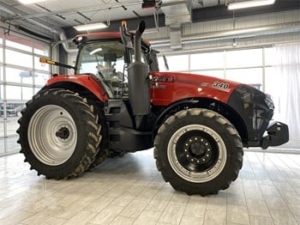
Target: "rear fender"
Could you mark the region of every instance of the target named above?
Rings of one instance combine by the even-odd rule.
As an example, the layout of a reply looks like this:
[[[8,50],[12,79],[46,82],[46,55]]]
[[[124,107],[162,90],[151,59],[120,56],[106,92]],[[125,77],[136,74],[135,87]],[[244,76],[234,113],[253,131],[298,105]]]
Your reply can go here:
[[[52,78],[48,80],[44,88],[51,87],[59,87],[68,88],[68,85],[72,86],[72,84],[80,85],[81,86],[85,88],[95,95],[101,102],[105,102],[105,100],[109,99],[109,97],[101,83],[94,75],[60,75]]]

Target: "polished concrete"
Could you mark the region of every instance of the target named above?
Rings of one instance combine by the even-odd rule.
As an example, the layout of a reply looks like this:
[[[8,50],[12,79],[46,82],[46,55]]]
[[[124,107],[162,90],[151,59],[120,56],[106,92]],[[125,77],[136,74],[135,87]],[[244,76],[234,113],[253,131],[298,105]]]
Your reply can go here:
[[[169,224],[188,225],[235,225],[239,224],[268,225],[289,225],[300,224],[300,155],[285,154],[245,151],[244,164],[239,177],[226,191],[222,191],[217,195],[204,197],[198,196],[187,196],[186,194],[174,191],[170,185],[164,182],[160,174],[156,169],[152,150],[125,155],[123,158],[109,159],[94,170],[86,173],[79,178],[59,181],[46,179],[42,176],[38,177],[35,171],[29,170],[29,165],[23,162],[24,158],[21,154],[0,157],[0,225],[15,224],[21,225],[48,224],[58,225],[63,224],[75,225],[79,224],[144,225],[165,225]]]

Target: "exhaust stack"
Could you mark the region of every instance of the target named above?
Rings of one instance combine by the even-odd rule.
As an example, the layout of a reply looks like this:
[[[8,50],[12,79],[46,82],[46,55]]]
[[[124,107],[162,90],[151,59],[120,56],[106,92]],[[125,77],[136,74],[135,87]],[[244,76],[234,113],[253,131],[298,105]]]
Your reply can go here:
[[[150,92],[148,76],[149,74],[149,66],[144,63],[141,60],[142,55],[141,50],[141,38],[146,26],[143,20],[139,25],[134,36],[134,49],[135,61],[128,66],[128,73],[129,95],[129,100],[133,111],[133,115],[138,116],[142,116],[150,114]]]

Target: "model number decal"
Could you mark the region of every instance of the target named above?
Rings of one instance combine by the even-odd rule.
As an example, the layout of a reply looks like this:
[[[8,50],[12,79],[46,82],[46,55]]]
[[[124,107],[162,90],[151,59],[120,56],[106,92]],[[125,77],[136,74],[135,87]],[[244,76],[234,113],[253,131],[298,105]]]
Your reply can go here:
[[[215,81],[212,86],[212,87],[226,91],[229,91],[229,87],[230,87],[228,83],[221,82],[217,81]]]

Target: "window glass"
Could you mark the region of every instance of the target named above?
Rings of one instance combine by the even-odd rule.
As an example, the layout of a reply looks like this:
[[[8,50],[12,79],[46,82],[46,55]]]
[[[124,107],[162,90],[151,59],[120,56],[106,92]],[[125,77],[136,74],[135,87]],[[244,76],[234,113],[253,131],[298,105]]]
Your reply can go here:
[[[4,62],[3,61],[3,48],[0,48],[0,63]]]
[[[6,85],[6,99],[11,100],[21,100],[21,87],[16,86]]]
[[[0,68],[0,81],[4,81],[3,67],[1,65]]]
[[[45,63],[41,63],[40,61],[40,57],[35,56],[34,58],[35,68],[37,70],[45,71],[49,71],[50,69],[50,65]]]
[[[16,69],[7,67],[6,70],[6,80],[7,82],[11,82],[25,84],[33,84],[33,73],[30,71],[23,70],[19,69]]]
[[[0,137],[1,138],[0,143],[0,157],[2,154],[3,156],[5,152],[4,139],[2,138],[1,137],[5,136],[4,135],[4,126],[3,124],[5,123],[2,123],[3,119],[4,118],[0,118]]]
[[[251,49],[249,50],[244,50],[230,51],[226,52],[226,67],[229,68],[234,68],[251,67],[263,66],[262,54],[262,49]]]
[[[3,29],[0,29],[0,44],[3,44]]]
[[[35,78],[34,76],[35,82],[35,84],[38,85],[45,85],[47,80],[51,77],[50,76],[49,74],[37,73],[35,73]]]
[[[4,86],[2,85],[0,85],[0,100],[3,100],[4,98]]]
[[[269,95],[274,95],[277,91],[278,93],[277,86],[278,85],[274,85],[274,81],[278,80],[277,79],[277,78],[273,76],[276,76],[275,69],[274,67],[266,67],[265,70],[265,92],[271,94]]]
[[[239,69],[227,70],[226,73],[226,79],[246,84],[253,84],[251,85],[258,84],[263,85],[263,73],[262,68],[253,68],[249,69]]]
[[[168,68],[167,68],[163,57],[161,56],[158,57],[159,70],[162,72],[164,72],[168,71]],[[168,61],[167,62],[168,64]]]
[[[31,68],[32,68],[33,63],[33,59],[32,55],[26,54],[11,50],[6,49],[5,51],[6,55],[6,63],[8,64],[20,66]]]
[[[1,137],[0,142],[0,155],[4,153],[4,142],[3,140],[5,139],[1,139],[4,137],[4,119],[3,115],[0,115],[0,139]],[[2,103],[0,103],[0,104],[2,108]]]
[[[32,99],[33,93],[33,88],[29,87],[23,87],[22,89],[22,93],[23,97],[22,95],[22,100],[28,100]]]
[[[275,57],[275,48],[265,48],[265,64],[266,66],[270,66],[274,65]]]
[[[44,44],[38,43],[34,43],[34,53],[39,55],[48,56],[49,56],[49,46]]]
[[[187,71],[189,68],[189,59],[188,55],[178,55],[174,56],[166,56],[168,65],[170,71]]]
[[[6,147],[6,153],[10,153],[9,154],[17,152],[20,150],[20,146],[17,142],[17,141],[19,138],[16,134],[16,132],[12,133],[13,136],[9,136],[8,140],[7,138]],[[19,128],[18,123],[16,123],[17,126],[15,127]]]
[[[79,61],[77,66],[80,71],[76,71],[80,73],[85,73],[102,74],[105,79],[109,79],[115,76],[122,78],[122,76],[124,65],[124,48],[123,44],[118,41],[106,41],[108,42],[96,43],[98,44],[92,43],[87,45],[81,50],[80,55]]]
[[[4,108],[4,104],[1,108],[1,114],[3,111],[4,110],[2,109],[6,109],[7,125],[6,129],[6,134],[3,134],[8,136],[15,135],[16,135],[16,130],[17,130],[19,126],[17,120],[18,122],[20,112],[23,105],[23,104],[7,102],[5,105],[5,108]],[[9,148],[7,145],[7,149]]]
[[[222,69],[224,66],[224,53],[222,52],[217,52],[215,53],[210,53],[192,54],[191,57],[191,68],[192,70],[199,69]]]
[[[7,85],[6,88],[6,96],[7,100],[23,100],[27,101],[31,99],[33,95],[33,88],[29,87],[22,87]]]
[[[219,78],[224,79],[224,71],[222,70],[206,70],[202,71],[198,71],[192,72],[190,73],[197,74],[206,75],[208,76],[215,77]]]
[[[37,87],[35,88],[34,89],[34,95],[38,93],[38,92],[42,89]]]
[[[279,114],[280,116],[281,100],[280,102],[281,97],[279,93],[280,93],[280,90],[278,90],[278,87],[280,87],[280,84],[277,84],[281,82],[280,78],[279,80],[278,78],[275,67],[266,67],[265,70],[265,93],[269,95],[272,99],[275,105],[275,109],[273,119],[276,120],[280,120]]]
[[[32,52],[32,42],[26,39],[20,37],[16,35],[10,33],[9,35],[6,35],[6,46],[16,48],[16,49],[25,51]]]

